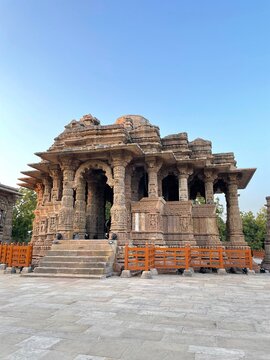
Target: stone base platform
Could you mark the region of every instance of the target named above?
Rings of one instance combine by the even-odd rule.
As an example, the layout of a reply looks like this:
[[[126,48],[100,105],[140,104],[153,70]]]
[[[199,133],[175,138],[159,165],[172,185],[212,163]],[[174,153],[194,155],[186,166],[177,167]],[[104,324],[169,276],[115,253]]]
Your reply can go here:
[[[97,279],[111,276],[113,271],[113,266],[115,255],[114,245],[109,244],[107,239],[103,240],[94,240],[90,239],[88,240],[62,240],[55,244],[53,244],[51,250],[48,251],[47,255],[43,257],[39,264],[39,266],[35,268],[33,273],[28,274],[23,274],[23,276],[61,277],[92,278]]]

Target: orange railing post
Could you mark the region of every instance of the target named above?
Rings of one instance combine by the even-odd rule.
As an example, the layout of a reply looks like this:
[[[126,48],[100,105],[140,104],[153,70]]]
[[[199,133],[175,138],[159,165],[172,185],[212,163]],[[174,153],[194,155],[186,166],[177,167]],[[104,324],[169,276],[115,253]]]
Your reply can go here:
[[[219,253],[219,259],[220,269],[223,269],[224,268],[223,253],[223,248],[221,247],[218,249]]]
[[[190,256],[190,247],[186,245],[185,250],[185,269],[188,270],[189,268],[190,262],[190,258],[189,260]]]
[[[251,249],[249,248],[247,251],[248,261],[249,265],[248,267],[251,271],[253,267],[253,262],[251,253]]]
[[[4,244],[3,247],[2,262],[2,263],[6,264],[7,260],[7,251],[8,247],[7,249],[7,244]]]
[[[128,256],[129,250],[128,245],[126,242],[125,249],[125,270],[128,270]]]
[[[9,247],[9,249],[7,259],[7,263],[8,267],[12,267],[12,263],[13,253],[14,244],[10,244]]]
[[[145,271],[148,271],[149,269],[149,250],[148,243],[146,243],[145,250]]]
[[[31,265],[32,251],[32,246],[30,243],[28,246],[27,244],[26,255],[25,262],[25,266],[28,267]]]

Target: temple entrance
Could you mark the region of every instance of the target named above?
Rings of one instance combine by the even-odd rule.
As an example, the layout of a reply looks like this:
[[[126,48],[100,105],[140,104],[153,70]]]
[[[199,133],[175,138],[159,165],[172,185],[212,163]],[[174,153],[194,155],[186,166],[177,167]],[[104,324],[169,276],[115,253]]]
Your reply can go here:
[[[74,223],[73,227],[74,233],[74,238],[85,239],[105,239],[110,230],[111,212],[111,208],[113,204],[113,195],[112,178],[111,169],[104,162],[94,162],[89,161],[81,165],[76,174],[75,182],[76,196],[74,211]]]
[[[104,171],[100,169],[98,169],[88,171],[85,175],[86,179],[86,232],[87,236],[91,239],[104,239],[106,235],[110,230],[110,212],[113,202],[113,190],[107,183],[107,178]]]

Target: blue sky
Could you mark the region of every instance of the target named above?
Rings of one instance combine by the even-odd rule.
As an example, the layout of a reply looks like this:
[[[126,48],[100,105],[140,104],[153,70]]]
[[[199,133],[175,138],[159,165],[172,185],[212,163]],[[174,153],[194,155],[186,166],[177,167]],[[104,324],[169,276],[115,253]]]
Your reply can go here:
[[[180,0],[176,1],[142,0],[73,0],[0,0],[0,181],[5,184],[15,186],[21,171],[27,169],[26,164],[40,161],[32,153],[46,150],[68,122],[90,112],[105,124],[113,123],[122,114],[141,114],[160,127],[161,135],[186,131],[190,140],[201,137],[212,141],[213,152],[234,152],[239,167],[257,167],[258,169],[246,190],[240,191],[240,206],[243,211],[257,211],[265,204],[265,196],[270,195],[269,179],[270,175],[269,159],[270,155],[270,75],[269,71],[270,57],[270,1],[266,0],[213,0]]]

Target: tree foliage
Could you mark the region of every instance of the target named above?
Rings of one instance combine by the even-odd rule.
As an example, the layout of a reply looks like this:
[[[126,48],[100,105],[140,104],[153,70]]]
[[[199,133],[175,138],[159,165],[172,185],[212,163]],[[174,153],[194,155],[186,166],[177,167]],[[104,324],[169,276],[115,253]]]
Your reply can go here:
[[[250,211],[246,212],[242,212],[241,214],[243,225],[243,230],[246,242],[248,243],[251,248],[255,250],[259,250],[263,248],[264,246],[264,242],[266,235],[266,220],[267,222],[266,215],[266,208],[262,208],[257,214],[256,216]]]
[[[34,211],[36,207],[36,194],[34,191],[24,188],[20,188],[19,191],[22,196],[17,200],[13,213],[12,234],[12,240],[15,242],[28,242],[31,237],[32,225],[34,217]]]

